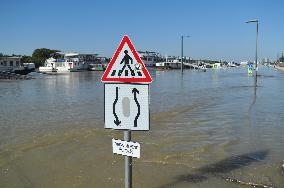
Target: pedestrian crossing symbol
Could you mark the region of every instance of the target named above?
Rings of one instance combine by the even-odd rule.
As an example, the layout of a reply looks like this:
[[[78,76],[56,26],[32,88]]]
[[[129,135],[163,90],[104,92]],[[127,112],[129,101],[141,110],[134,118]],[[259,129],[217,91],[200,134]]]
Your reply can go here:
[[[102,82],[113,82],[134,83],[151,83],[152,79],[149,73],[134,47],[128,36],[124,36],[122,40],[113,57],[107,67],[101,79]]]

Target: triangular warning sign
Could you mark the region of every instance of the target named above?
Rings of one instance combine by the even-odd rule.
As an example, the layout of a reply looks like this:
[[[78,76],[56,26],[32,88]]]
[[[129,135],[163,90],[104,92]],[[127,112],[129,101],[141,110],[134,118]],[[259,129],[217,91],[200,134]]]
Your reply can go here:
[[[152,82],[152,79],[149,73],[134,47],[128,36],[124,36],[113,57],[107,67],[101,79],[102,82],[117,82],[138,83],[148,83]]]

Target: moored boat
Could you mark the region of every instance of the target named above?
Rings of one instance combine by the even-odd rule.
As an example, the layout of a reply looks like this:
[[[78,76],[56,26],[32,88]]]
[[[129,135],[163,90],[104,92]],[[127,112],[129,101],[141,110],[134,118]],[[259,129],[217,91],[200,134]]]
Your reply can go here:
[[[60,55],[64,55],[64,58],[62,59],[56,59],[52,57],[46,60],[44,66],[40,67],[39,68],[39,72],[48,73],[54,72],[59,73],[66,73],[71,72],[84,71],[89,70],[90,64],[95,62],[95,60],[97,56],[97,54],[88,54],[70,53],[65,53]]]
[[[90,64],[89,66],[89,70],[94,71],[104,71],[106,68],[107,67],[103,64]]]

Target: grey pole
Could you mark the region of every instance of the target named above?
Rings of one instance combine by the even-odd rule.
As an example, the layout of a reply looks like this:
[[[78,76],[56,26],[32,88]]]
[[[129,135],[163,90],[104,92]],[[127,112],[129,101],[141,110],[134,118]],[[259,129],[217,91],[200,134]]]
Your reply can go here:
[[[132,157],[125,156],[125,188],[132,188]],[[130,130],[126,130],[125,132],[124,130],[124,140],[128,142],[131,141],[131,132]]]
[[[255,59],[255,77],[257,77],[257,70],[258,72],[257,62],[258,56],[257,58],[258,44],[258,20],[250,20],[245,23],[256,23],[256,44]]]
[[[181,73],[183,73],[183,36],[181,36]]]
[[[182,35],[181,38],[181,73],[183,73],[183,41],[184,37],[191,37],[187,35],[187,36]]]
[[[256,62],[255,67],[255,76],[257,77],[258,66],[257,62],[258,56],[257,57],[258,53],[257,55],[258,49],[258,19],[256,22],[257,26],[256,24],[256,45],[255,60],[255,64]]]

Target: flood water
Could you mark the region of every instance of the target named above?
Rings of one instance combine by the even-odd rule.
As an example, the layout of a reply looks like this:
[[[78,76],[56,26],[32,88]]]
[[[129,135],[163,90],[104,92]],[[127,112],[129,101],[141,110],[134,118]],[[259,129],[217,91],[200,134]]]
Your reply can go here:
[[[174,187],[183,188],[187,187],[222,188],[228,187],[237,188],[241,186],[232,182],[226,182],[225,178],[237,179],[246,182],[251,182],[273,186],[279,188],[284,186],[284,172],[281,166],[284,159],[284,85],[284,73],[261,67],[257,81],[258,88],[254,86],[254,77],[248,77],[246,69],[242,68],[236,68],[224,70],[211,70],[204,72],[185,70],[182,77],[179,70],[165,71],[150,71],[154,81],[150,86],[151,131],[132,132],[132,140],[141,143],[141,159],[133,159],[133,187],[162,188]],[[75,72],[59,76],[34,74],[37,79],[20,81],[0,81],[0,188],[63,188],[124,187],[124,160],[122,156],[112,154],[111,142],[112,138],[123,139],[123,131],[104,130],[104,88],[100,80],[102,72]]]

